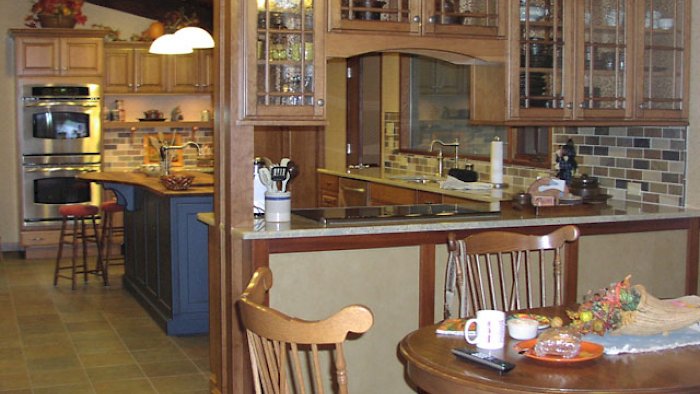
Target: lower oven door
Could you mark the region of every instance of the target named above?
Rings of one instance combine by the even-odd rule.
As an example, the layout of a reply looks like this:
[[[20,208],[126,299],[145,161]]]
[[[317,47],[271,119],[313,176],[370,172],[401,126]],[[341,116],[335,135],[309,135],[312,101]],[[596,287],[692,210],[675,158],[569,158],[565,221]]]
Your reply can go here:
[[[101,191],[98,184],[75,178],[79,174],[85,172],[91,172],[99,170],[99,166],[86,166],[82,167],[23,167],[23,227],[39,227],[57,225],[61,219],[57,209],[64,204],[89,203],[98,206],[101,202]]]

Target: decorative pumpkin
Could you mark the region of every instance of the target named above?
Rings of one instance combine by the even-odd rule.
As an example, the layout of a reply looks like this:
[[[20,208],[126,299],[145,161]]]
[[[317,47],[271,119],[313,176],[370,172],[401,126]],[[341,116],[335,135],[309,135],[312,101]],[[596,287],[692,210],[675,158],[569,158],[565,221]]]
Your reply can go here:
[[[152,39],[154,40],[163,35],[165,30],[164,26],[161,22],[157,21],[156,21],[152,23],[151,23],[147,31],[148,36]]]

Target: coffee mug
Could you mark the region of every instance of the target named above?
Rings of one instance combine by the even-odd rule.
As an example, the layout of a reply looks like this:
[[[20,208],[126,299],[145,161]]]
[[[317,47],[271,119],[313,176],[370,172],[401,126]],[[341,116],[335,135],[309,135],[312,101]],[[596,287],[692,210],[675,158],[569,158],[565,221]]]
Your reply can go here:
[[[478,310],[475,318],[467,320],[465,326],[464,333],[466,341],[471,344],[476,344],[477,348],[488,349],[499,349],[504,346],[505,334],[505,312],[494,310]],[[476,323],[476,335],[468,330],[472,323]]]

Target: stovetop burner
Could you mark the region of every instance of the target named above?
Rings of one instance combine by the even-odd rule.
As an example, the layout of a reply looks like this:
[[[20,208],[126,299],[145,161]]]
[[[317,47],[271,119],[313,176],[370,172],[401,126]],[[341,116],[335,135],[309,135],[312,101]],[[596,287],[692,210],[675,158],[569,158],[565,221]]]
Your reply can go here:
[[[292,213],[318,222],[325,226],[348,224],[404,222],[411,220],[430,220],[434,221],[449,220],[462,220],[476,216],[491,216],[498,215],[500,211],[492,211],[486,203],[483,209],[470,208],[457,204],[418,204],[414,205],[400,205],[372,206],[301,209],[292,210]]]

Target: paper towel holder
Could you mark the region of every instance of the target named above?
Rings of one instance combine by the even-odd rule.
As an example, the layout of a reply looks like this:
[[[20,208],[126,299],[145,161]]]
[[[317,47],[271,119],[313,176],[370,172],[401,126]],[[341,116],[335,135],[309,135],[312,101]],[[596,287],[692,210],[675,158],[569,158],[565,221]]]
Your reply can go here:
[[[501,172],[501,182],[491,182],[493,188],[496,189],[504,189],[508,187],[507,183],[502,182],[502,178],[503,176]],[[492,142],[501,142],[501,138],[499,136],[495,136]],[[501,158],[501,170],[503,167],[502,159],[503,157],[503,152],[501,148],[500,160]],[[492,167],[494,165],[493,161],[493,157],[492,155],[491,163]],[[492,177],[492,181],[493,179],[493,169],[491,173]],[[492,153],[493,155],[493,151],[492,149]]]

